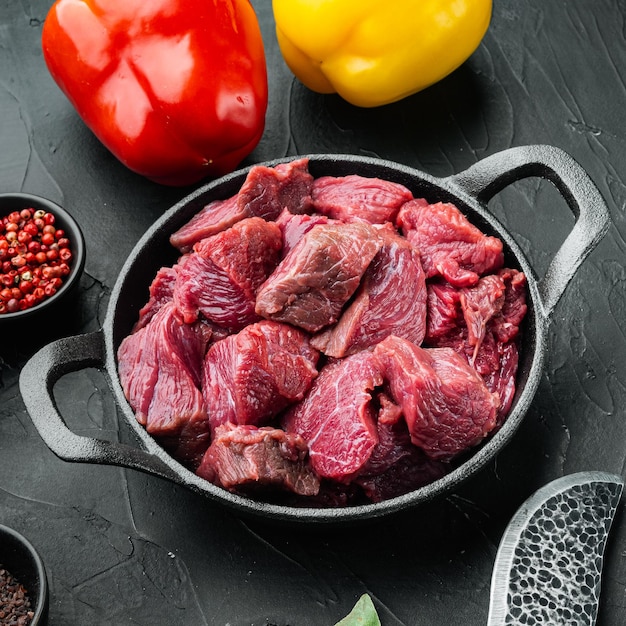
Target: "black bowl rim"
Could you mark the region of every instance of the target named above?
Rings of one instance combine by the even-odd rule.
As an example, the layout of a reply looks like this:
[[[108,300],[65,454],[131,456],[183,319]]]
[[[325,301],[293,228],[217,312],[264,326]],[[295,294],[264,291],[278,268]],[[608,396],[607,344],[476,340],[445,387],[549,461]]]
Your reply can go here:
[[[42,618],[46,613],[48,601],[48,588],[46,568],[40,555],[33,545],[24,535],[12,528],[0,523],[0,537],[5,536],[11,537],[14,541],[22,546],[30,556],[35,571],[35,575],[38,582],[38,591],[36,599],[31,597],[34,604],[34,614],[31,622],[32,626],[37,626]],[[30,589],[27,590],[30,595]]]
[[[544,315],[535,273],[525,254],[509,232],[490,211],[485,208],[478,199],[444,178],[438,178],[412,167],[388,160],[362,155],[332,154],[304,154],[279,158],[245,167],[203,185],[173,205],[144,233],[124,263],[112,292],[103,326],[104,335],[106,368],[109,373],[112,389],[129,425],[147,452],[155,456],[172,470],[180,484],[231,507],[244,515],[288,522],[339,523],[365,519],[377,519],[402,510],[406,510],[448,493],[487,466],[509,442],[524,419],[538,386],[543,366],[548,319]],[[171,226],[182,214],[201,199],[203,204],[225,196],[211,195],[217,191],[243,181],[251,168],[261,165],[270,167],[302,158],[307,159],[315,167],[338,163],[377,168],[420,183],[425,183],[442,196],[452,197],[468,207],[490,226],[502,239],[527,277],[527,287],[532,306],[528,306],[532,317],[534,336],[526,339],[532,341],[529,371],[523,388],[519,389],[513,406],[501,428],[476,448],[466,460],[441,478],[408,493],[379,502],[345,507],[324,508],[275,504],[232,493],[201,478],[186,468],[164,450],[137,421],[123,393],[117,372],[117,361],[115,341],[115,321],[120,292],[138,255],[165,226],[172,232]]]
[[[78,222],[69,212],[57,203],[47,198],[34,194],[22,192],[0,193],[0,215],[5,216],[1,206],[8,200],[16,200],[26,208],[30,205],[47,210],[53,213],[65,229],[70,231],[73,260],[71,271],[64,281],[60,289],[51,297],[45,299],[31,308],[11,313],[0,314],[0,322],[12,320],[22,320],[38,314],[47,310],[58,303],[60,299],[73,289],[83,273],[86,257],[86,246],[83,232]]]

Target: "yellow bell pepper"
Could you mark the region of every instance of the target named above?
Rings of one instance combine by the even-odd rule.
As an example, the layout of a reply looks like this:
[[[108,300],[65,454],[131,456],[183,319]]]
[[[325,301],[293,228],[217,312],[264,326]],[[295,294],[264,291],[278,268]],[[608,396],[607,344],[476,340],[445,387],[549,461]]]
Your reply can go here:
[[[277,39],[285,62],[297,78],[311,90],[321,93],[337,93],[348,102],[361,107],[374,107],[400,100],[439,81],[456,69],[476,50],[487,30],[491,18],[492,0],[273,0]]]

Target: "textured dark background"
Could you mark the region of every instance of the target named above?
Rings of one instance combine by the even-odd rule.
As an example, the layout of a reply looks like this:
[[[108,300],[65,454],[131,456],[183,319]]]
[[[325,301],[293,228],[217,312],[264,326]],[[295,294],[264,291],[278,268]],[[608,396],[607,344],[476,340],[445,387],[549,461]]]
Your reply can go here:
[[[264,34],[270,81],[270,99],[265,136],[247,163],[289,155],[325,152],[365,154],[398,161],[439,177],[459,172],[485,156],[512,146],[545,142],[567,150],[588,171],[608,203],[613,222],[608,234],[578,271],[554,313],[545,370],[537,396],[514,442],[482,473],[449,497],[370,527],[314,532],[267,526],[237,518],[199,496],[157,478],[117,468],[66,463],[53,456],[35,431],[17,387],[20,368],[38,347],[59,336],[99,329],[120,267],[140,236],[162,212],[191,190],[162,188],[129,172],[107,152],[84,125],[48,75],[41,54],[40,35],[51,0],[0,0],[0,192],[27,191],[58,201],[78,218],[87,239],[88,258],[79,298],[63,319],[42,319],[16,333],[0,327],[0,521],[25,533],[41,552],[48,568],[51,602],[49,623],[54,626],[143,624],[330,626],[346,614],[363,592],[371,593],[384,625],[485,625],[491,572],[500,536],[514,511],[536,488],[561,475],[594,468],[623,475],[626,450],[625,390],[626,380],[624,213],[626,170],[626,3],[622,0],[495,0],[492,24],[481,46],[463,67],[439,84],[400,103],[372,110],[356,109],[336,97],[313,94],[295,81],[283,62],[276,43],[270,0],[254,0]],[[489,205],[514,234],[540,276],[574,222],[558,192],[544,180],[533,179],[511,185]],[[76,432],[115,439],[119,436],[117,412],[101,372],[86,370],[63,377],[54,390],[62,413]],[[612,532],[604,572],[599,625],[623,625],[626,613],[626,521],[620,511]]]

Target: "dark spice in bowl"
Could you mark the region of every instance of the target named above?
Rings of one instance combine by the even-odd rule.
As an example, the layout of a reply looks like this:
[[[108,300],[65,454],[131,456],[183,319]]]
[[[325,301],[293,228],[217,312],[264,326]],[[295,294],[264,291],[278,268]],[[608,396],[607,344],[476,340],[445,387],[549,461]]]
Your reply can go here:
[[[48,591],[46,570],[43,561],[35,548],[28,539],[13,529],[0,524],[0,625],[29,626],[42,626],[46,623],[48,603]]]
[[[0,624],[15,626],[28,626],[32,621],[34,614],[27,589],[6,569],[0,563]]]

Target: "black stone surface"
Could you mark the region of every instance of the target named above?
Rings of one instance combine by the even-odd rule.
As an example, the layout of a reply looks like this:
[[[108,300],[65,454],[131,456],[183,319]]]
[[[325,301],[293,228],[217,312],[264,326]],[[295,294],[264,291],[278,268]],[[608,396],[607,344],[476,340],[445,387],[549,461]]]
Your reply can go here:
[[[626,150],[626,8],[620,0],[549,2],[541,0],[496,0],[491,26],[479,49],[460,70],[431,88],[394,105],[371,110],[357,109],[335,97],[313,94],[292,78],[277,49],[270,0],[254,0],[265,39],[270,81],[270,101],[264,138],[245,164],[302,153],[356,153],[390,159],[441,177],[457,173],[484,157],[511,146],[542,143],[565,149],[586,169],[608,203],[613,222],[609,232],[577,272],[553,314],[547,363],[538,393],[516,438],[486,470],[448,497],[384,521],[359,527],[310,531],[243,520],[186,489],[136,471],[62,462],[43,444],[27,413],[17,385],[20,369],[37,348],[58,337],[93,331],[101,327],[109,295],[123,262],[141,235],[164,211],[192,190],[160,187],[128,171],[96,140],[49,77],[41,55],[40,35],[51,0],[0,0],[0,192],[23,191],[43,195],[63,205],[81,222],[89,254],[79,294],[61,315],[10,329],[0,323],[0,522],[26,534],[45,559],[50,585],[49,624],[57,626],[143,624],[330,626],[347,614],[362,592],[371,594],[384,626],[480,625],[487,621],[491,572],[500,536],[517,507],[537,488],[558,476],[582,470],[601,470],[624,475],[626,424],[625,250]],[[511,185],[489,204],[513,234],[541,276],[574,222],[557,190],[544,180],[532,179]],[[115,439],[123,436],[119,416],[101,372],[89,369],[67,375],[54,388],[58,405],[67,422],[78,433]],[[617,626],[625,623],[626,521],[617,516],[606,553],[598,625]]]

